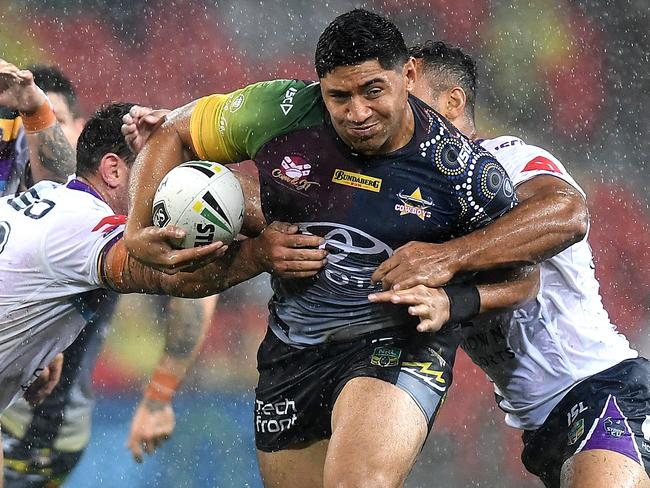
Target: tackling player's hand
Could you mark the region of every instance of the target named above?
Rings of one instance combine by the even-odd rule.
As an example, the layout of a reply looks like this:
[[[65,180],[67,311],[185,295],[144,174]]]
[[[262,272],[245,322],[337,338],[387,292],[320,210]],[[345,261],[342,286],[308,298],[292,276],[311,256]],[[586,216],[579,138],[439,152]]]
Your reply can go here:
[[[60,380],[64,357],[62,353],[58,353],[49,365],[43,369],[43,370],[36,380],[28,387],[23,396],[26,401],[33,407],[35,407],[41,403],[54,389]]]
[[[165,121],[165,116],[171,111],[166,109],[154,109],[137,105],[134,105],[127,114],[123,116],[123,124],[121,127],[121,131],[129,147],[134,154],[138,154],[153,131]]]
[[[126,446],[131,452],[135,461],[142,464],[144,457],[144,453],[151,454],[167,440],[173,432],[175,425],[175,418],[173,409],[170,403],[166,403],[155,400],[144,398],[138,406],[132,420],[130,431]]]
[[[324,249],[319,249],[326,241],[320,236],[300,234],[297,225],[281,222],[274,222],[266,227],[262,233],[251,241],[254,247],[254,258],[262,269],[276,276],[284,278],[304,278],[314,276],[325,266],[327,253]]]
[[[447,284],[460,269],[459,248],[453,244],[448,243],[438,244],[419,242],[410,242],[396,250],[394,254],[380,265],[371,277],[373,283],[382,283],[384,290],[394,289],[395,290],[411,288],[417,285],[425,285],[433,288]]]
[[[125,235],[124,242],[131,255],[143,263],[168,274],[174,274],[180,271],[191,271],[212,262],[225,254],[228,246],[219,241],[204,246],[185,249],[178,249],[186,233],[182,229],[171,226],[161,227],[150,226],[137,231],[130,236]]]
[[[387,302],[402,305],[408,305],[408,314],[420,317],[420,322],[416,329],[420,332],[436,332],[450,319],[450,303],[447,295],[444,290],[437,288],[432,288],[422,285],[418,285],[412,288],[404,289],[393,291],[386,291],[372,294],[368,297],[371,302]]]
[[[28,70],[22,70],[1,58],[0,61],[0,105],[2,105],[25,114],[33,114],[47,99],[43,91],[34,83],[33,74]]]

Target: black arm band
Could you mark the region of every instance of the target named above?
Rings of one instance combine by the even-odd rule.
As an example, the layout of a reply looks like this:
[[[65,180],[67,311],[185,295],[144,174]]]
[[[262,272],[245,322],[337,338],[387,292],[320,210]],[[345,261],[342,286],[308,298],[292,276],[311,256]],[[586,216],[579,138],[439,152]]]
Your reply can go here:
[[[477,287],[473,285],[458,284],[446,285],[442,287],[449,299],[450,305],[450,322],[462,322],[473,318],[480,313],[480,295]]]

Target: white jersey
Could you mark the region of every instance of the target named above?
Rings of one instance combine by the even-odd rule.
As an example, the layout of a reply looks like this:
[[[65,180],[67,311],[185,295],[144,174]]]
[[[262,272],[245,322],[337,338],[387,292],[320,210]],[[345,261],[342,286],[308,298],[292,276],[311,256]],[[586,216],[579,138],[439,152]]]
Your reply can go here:
[[[464,329],[463,348],[477,365],[481,367],[495,384],[495,391],[500,406],[506,413],[506,424],[520,429],[534,429],[540,426],[569,389],[581,381],[626,359],[637,357],[638,353],[631,348],[626,338],[617,332],[602,304],[590,247],[586,238],[571,246],[559,254],[540,264],[540,289],[536,298],[514,312],[487,317]],[[540,175],[552,175],[565,181],[584,193],[559,161],[545,150],[526,144],[516,137],[501,137],[485,141],[480,144],[493,154],[506,170],[515,185]]]
[[[101,296],[95,291],[102,286],[99,271],[102,259],[110,247],[122,234],[125,217],[116,215],[90,188],[73,179],[67,186],[44,180],[15,198],[8,196],[0,199],[0,385],[0,412],[22,393],[57,354],[69,346],[94,314]]]

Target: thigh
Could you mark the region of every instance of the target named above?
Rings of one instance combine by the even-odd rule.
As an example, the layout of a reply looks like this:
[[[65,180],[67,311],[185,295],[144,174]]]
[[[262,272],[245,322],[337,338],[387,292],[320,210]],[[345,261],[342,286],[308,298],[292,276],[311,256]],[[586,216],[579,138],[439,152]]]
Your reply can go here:
[[[560,488],[650,488],[650,479],[642,466],[628,457],[617,452],[600,449],[579,452],[565,462],[561,470],[560,483]]]
[[[323,472],[328,441],[324,440],[299,449],[289,449],[273,452],[256,451],[261,477],[265,488],[319,488],[323,486]]]
[[[601,480],[595,487],[628,486],[624,484],[607,484],[606,479],[614,479],[622,483],[626,476],[631,476],[629,486],[636,486],[633,481],[639,472],[647,479],[650,472],[650,366],[646,360],[640,358],[625,361],[585,380],[570,390],[553,410],[539,429],[524,434],[524,450],[521,457],[528,470],[541,478],[548,487],[590,486],[583,479]],[[595,473],[586,479],[588,469]]]
[[[356,377],[346,383],[336,401],[332,416],[332,433],[326,459],[324,477],[325,487],[401,487],[409,473],[423,445],[428,433],[428,422],[422,410],[406,391],[388,382],[376,378]]]

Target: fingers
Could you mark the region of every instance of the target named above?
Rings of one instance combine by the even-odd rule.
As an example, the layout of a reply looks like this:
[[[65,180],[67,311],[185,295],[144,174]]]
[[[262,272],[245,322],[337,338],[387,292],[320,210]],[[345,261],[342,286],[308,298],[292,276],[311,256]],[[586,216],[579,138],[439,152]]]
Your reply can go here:
[[[390,290],[376,293],[373,293],[368,296],[369,301],[377,303],[378,302],[382,302],[399,303],[399,296],[394,291]]]
[[[273,221],[267,228],[283,233],[288,234],[296,234],[299,230],[299,226],[285,222]]]
[[[167,110],[155,110],[141,118],[141,122],[149,126],[153,127],[157,125],[162,122],[165,116],[169,111]]]
[[[135,440],[134,436],[130,436],[127,442],[126,448],[130,450],[135,461],[140,464],[143,462],[143,451],[140,442]]]
[[[52,393],[52,392],[60,380],[61,376],[63,361],[63,354],[59,353],[52,362],[47,369],[49,370],[49,376],[47,380],[46,386],[43,392],[43,397],[44,397]]]
[[[429,319],[425,319],[420,322],[416,328],[418,332],[434,332],[439,331],[441,327],[440,326],[435,324],[435,322]]]
[[[314,276],[325,266],[327,260],[323,259],[324,260],[312,261],[284,261],[277,264],[274,270],[274,274],[283,278],[302,278]]]
[[[130,114],[125,114],[122,118],[123,123],[121,127],[121,132],[123,136],[131,135],[132,134],[137,133],[137,127],[133,119]]]
[[[186,234],[182,229],[171,226],[160,228],[151,226],[139,231],[137,240],[134,240],[133,247],[129,249],[137,259],[151,267],[169,274],[174,274],[184,270],[207,264],[221,257],[227,251],[227,246],[220,241],[215,242],[205,246],[182,249],[181,244]],[[128,248],[129,243],[126,242]]]
[[[169,274],[174,274],[180,271],[191,271],[197,269],[210,263],[222,256],[228,248],[220,240],[208,245],[199,247],[184,249],[174,249],[167,254],[164,265],[163,271]]]
[[[371,281],[373,284],[378,283],[384,281],[385,276],[394,268],[399,265],[399,260],[394,255],[381,264],[375,271],[371,277]]]
[[[386,302],[403,304],[408,305],[415,305],[421,303],[429,298],[428,290],[422,286],[416,286],[418,287],[401,290],[391,290],[370,294],[367,298],[372,302]]]
[[[171,407],[167,407],[162,410],[156,411],[152,411],[143,406],[139,406],[134,415],[126,445],[136,462],[140,463],[144,462],[144,453],[151,455],[166,441],[170,438],[175,426],[174,416]]]
[[[413,316],[426,317],[430,316],[431,310],[429,304],[424,304],[420,303],[420,304],[413,305],[408,307],[408,313]]]
[[[277,260],[285,261],[306,262],[315,261],[319,262],[325,260],[328,254],[327,250],[321,249],[304,249],[302,248],[296,249],[284,248],[286,249],[277,250]]]
[[[133,119],[136,124],[141,118],[145,117],[155,111],[151,107],[147,107],[138,105],[133,105],[129,111],[128,115]]]

